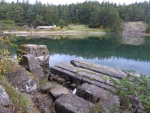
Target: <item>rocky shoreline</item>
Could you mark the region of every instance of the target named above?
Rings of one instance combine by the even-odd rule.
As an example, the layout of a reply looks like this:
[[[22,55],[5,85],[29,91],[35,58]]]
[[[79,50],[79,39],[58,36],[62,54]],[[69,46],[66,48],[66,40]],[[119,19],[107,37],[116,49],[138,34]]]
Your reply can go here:
[[[25,95],[30,103],[31,110],[37,113],[89,113],[87,112],[94,113],[98,113],[90,110],[95,110],[96,103],[100,102],[103,106],[102,113],[110,113],[109,108],[113,106],[114,104],[118,106],[120,105],[120,101],[118,97],[110,92],[115,90],[113,85],[110,83],[110,78],[120,81],[119,80],[127,76],[121,69],[118,69],[101,65],[89,63],[89,62],[78,60],[73,60],[68,63],[62,63],[49,68],[49,51],[45,45],[26,44],[20,46],[17,51],[17,56],[23,58],[19,62],[19,64],[13,63],[12,67],[6,75],[6,77],[11,85],[16,88],[16,91],[18,91]],[[1,110],[0,112],[5,113],[12,113],[14,112],[8,108],[11,104],[9,97],[6,92],[4,88],[0,86],[0,91],[2,95],[0,96]],[[118,108],[116,112],[120,112]]]

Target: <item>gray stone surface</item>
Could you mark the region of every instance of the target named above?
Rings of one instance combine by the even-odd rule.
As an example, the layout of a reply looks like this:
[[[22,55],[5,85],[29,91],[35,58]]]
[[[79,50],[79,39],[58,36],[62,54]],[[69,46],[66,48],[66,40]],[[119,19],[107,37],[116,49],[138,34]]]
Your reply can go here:
[[[53,80],[55,80],[55,81],[61,84],[65,83],[67,81],[63,78],[59,77]]]
[[[19,65],[15,64],[13,64],[12,67],[12,69],[8,71],[8,73],[6,75],[7,78],[11,84],[12,84],[15,88],[16,86],[19,91],[23,91],[29,93],[35,91],[37,91],[39,87],[39,79],[31,73],[27,71],[26,70],[26,69]]]
[[[27,54],[30,54],[34,56],[36,56],[34,57],[38,60],[36,61],[39,61],[40,65],[50,64],[49,63],[49,56],[50,58],[49,52],[47,48],[47,46],[43,45],[29,44],[23,44],[25,45],[21,45],[18,49],[17,52],[17,56],[21,55],[20,56]]]
[[[47,99],[46,101],[45,99],[44,105],[45,107],[49,107],[50,109],[51,105],[52,107],[53,101],[52,99]]]
[[[69,94],[65,95],[64,95],[58,98],[55,102],[55,109],[56,113],[89,113],[90,108],[93,106],[94,106],[94,104],[83,99],[75,95]]]
[[[47,108],[42,108],[40,109],[41,113],[53,113],[50,108],[45,107]]]
[[[42,67],[41,67],[39,62],[36,58],[36,57],[30,54],[25,54],[27,55],[23,55],[22,60],[21,58],[20,65],[21,65],[31,72],[32,73],[38,77],[43,77],[43,72]]]
[[[0,85],[0,105],[4,106],[8,106],[12,104],[11,103],[9,97],[4,88]]]
[[[51,88],[52,89],[55,88],[57,84],[53,82],[47,82],[41,85],[41,89],[42,93],[43,93],[47,94]]]
[[[56,85],[55,88],[51,89],[50,92],[51,95],[56,98],[60,97],[62,95],[69,94],[69,90],[66,88],[60,85]]]
[[[86,100],[90,101],[94,103],[101,102],[104,106],[106,108],[112,107],[114,105],[119,105],[119,98],[115,96],[109,92],[103,89],[96,86],[85,83],[83,84],[79,87],[77,89],[77,95],[85,99]]]
[[[90,70],[97,73],[104,74],[108,76],[113,77],[119,79],[121,79],[127,76],[127,74],[120,69],[115,68],[103,65],[97,64],[95,64],[81,60],[73,60],[72,59],[71,64],[77,67],[79,67],[85,69]]]
[[[95,85],[103,88],[106,89],[114,90],[114,87],[113,89],[111,82],[110,84],[110,80],[109,76],[102,74],[94,72],[90,70],[84,69],[77,67],[74,66],[70,64],[66,63],[62,63],[60,64],[59,64],[50,68],[51,73],[58,75],[63,78],[67,80],[65,81],[71,81],[73,83],[77,83],[75,84],[80,85],[84,83],[94,84]]]
[[[11,111],[7,108],[0,105],[0,113],[11,113],[13,112],[9,112]]]

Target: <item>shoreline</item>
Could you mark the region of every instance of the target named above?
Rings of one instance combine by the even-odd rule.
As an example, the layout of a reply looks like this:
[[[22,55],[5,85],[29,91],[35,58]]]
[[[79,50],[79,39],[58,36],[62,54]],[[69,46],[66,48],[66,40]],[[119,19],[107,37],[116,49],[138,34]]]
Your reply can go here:
[[[17,36],[33,36],[46,35],[44,36],[49,35],[97,35],[95,36],[105,35],[106,33],[105,32],[93,31],[9,31],[11,32],[7,31],[3,31],[3,34],[15,34]]]

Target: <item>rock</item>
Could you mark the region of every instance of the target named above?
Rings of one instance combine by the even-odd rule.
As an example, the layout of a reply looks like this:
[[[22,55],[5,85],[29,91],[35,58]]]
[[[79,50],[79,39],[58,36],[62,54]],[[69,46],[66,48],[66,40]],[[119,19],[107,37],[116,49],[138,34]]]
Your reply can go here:
[[[47,94],[48,93],[50,89],[52,89],[56,87],[56,83],[52,82],[47,82],[43,84],[42,83],[41,89],[42,93]]]
[[[11,113],[13,112],[9,112],[11,111],[5,107],[4,107],[0,105],[0,113]]]
[[[46,46],[44,45],[29,44],[23,44],[25,45],[21,45],[18,49],[17,52],[17,56],[21,56],[26,54],[30,54],[36,57],[37,60],[39,61],[40,65],[44,65],[49,64],[49,55],[50,57],[49,52]]]
[[[7,78],[11,84],[12,84],[15,88],[16,86],[19,91],[23,91],[27,93],[30,93],[34,91],[37,91],[39,87],[39,79],[31,73],[27,71],[26,70],[26,69],[21,66],[16,64],[12,64],[11,68],[6,75]]]
[[[77,84],[73,83],[69,86],[72,90],[73,89],[77,87]]]
[[[42,108],[40,109],[41,113],[52,113],[50,108],[45,107],[47,108]]]
[[[34,79],[36,80],[30,79],[27,81],[22,83],[22,88],[25,92],[30,93],[38,90],[39,86],[39,79]]]
[[[25,54],[27,55],[23,55],[22,60],[21,58],[20,65],[22,65],[24,67],[33,74],[37,76],[38,77],[43,77],[43,71],[41,65],[40,67],[40,63],[36,58],[36,57],[30,54]]]
[[[8,106],[12,104],[11,103],[9,97],[4,88],[0,85],[0,105],[4,106]],[[1,112],[0,111],[0,113],[1,113]]]
[[[59,77],[53,80],[55,80],[55,81],[61,84],[65,83],[67,81],[63,78]]]
[[[89,113],[90,108],[93,106],[94,106],[94,104],[83,99],[75,95],[69,94],[65,95],[64,95],[58,98],[55,102],[55,109],[56,113]]]
[[[90,101],[94,103],[101,102],[105,108],[108,108],[113,106],[114,105],[118,105],[119,107],[119,98],[118,98],[109,92],[103,89],[96,86],[85,83],[83,84],[79,87],[77,89],[77,95],[85,99],[86,100]]]
[[[70,91],[66,88],[60,85],[56,85],[56,87],[54,89],[50,90],[50,94],[55,98],[57,98],[61,96],[62,95],[70,93],[68,92]]]
[[[49,107],[50,109],[51,105],[52,107],[53,101],[52,99],[47,99],[49,100],[45,100],[44,105],[45,107]]]

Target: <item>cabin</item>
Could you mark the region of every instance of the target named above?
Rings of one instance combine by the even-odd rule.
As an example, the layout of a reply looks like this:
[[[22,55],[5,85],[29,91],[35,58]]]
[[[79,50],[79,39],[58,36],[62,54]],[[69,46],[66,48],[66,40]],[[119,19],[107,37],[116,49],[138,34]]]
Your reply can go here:
[[[54,26],[39,26],[36,28],[42,30],[51,29],[55,29],[56,27],[56,25],[52,25]]]

